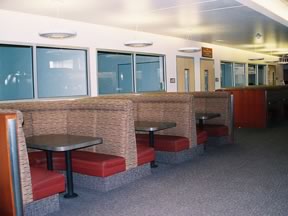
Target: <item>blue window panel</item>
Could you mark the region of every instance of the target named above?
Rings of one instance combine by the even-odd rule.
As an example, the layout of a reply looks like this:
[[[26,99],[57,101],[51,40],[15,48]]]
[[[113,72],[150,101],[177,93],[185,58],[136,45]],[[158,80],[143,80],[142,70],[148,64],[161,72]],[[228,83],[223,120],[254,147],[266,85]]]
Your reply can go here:
[[[158,56],[138,55],[137,53],[136,58],[136,84],[137,92],[144,92],[159,91],[163,91],[164,89],[164,65],[163,61],[164,57],[162,56]]]
[[[258,65],[258,85],[265,85],[265,84],[266,78],[265,80],[266,74],[266,66],[264,65]]]
[[[233,80],[234,74],[232,68],[232,63],[226,62],[221,62],[221,86],[222,88],[233,87]]]
[[[248,85],[256,85],[256,65],[248,65]]]
[[[235,84],[236,88],[238,86],[245,86],[246,84],[245,66],[245,64],[239,63],[238,63],[234,63],[234,68],[235,80]]]
[[[10,100],[33,99],[33,75],[32,47],[26,46],[2,45],[0,45],[0,100]]]
[[[110,94],[125,93],[129,93],[133,92],[133,71],[132,56],[131,54],[106,52],[98,52],[98,78],[99,94]]]
[[[86,50],[60,49],[54,48],[37,47],[37,68],[38,90],[38,98],[60,97],[79,96],[83,96],[88,95],[87,78],[87,55]]]

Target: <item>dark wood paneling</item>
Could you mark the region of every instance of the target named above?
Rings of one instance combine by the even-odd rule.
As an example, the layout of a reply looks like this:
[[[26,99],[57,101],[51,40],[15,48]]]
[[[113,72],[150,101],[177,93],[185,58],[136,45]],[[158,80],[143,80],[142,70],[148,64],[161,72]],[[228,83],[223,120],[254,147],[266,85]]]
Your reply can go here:
[[[252,89],[254,90],[246,89],[240,89],[242,90],[237,89],[233,90],[229,89],[229,90],[234,96],[234,125],[235,127],[258,128],[264,128],[267,126],[266,123],[266,116],[265,95],[265,90],[263,89]]]

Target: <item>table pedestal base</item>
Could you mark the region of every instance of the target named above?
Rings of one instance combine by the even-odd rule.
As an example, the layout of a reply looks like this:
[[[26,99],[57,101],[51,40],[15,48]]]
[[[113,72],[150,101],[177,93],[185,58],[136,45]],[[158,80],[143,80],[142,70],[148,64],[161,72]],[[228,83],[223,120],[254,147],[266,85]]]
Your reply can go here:
[[[150,163],[150,167],[153,168],[157,168],[159,166],[154,162],[156,161],[151,161]]]
[[[67,151],[65,152],[66,168],[66,175],[67,183],[66,181],[67,187],[67,192],[64,196],[64,198],[74,198],[78,196],[75,192],[74,194],[73,180],[72,165],[71,151]]]
[[[78,194],[74,193],[71,194],[67,193],[64,195],[64,198],[73,198],[78,197]]]
[[[153,148],[154,148],[154,131],[149,131],[149,146]],[[151,161],[150,164],[151,168],[156,168],[159,166],[154,162],[156,161]]]

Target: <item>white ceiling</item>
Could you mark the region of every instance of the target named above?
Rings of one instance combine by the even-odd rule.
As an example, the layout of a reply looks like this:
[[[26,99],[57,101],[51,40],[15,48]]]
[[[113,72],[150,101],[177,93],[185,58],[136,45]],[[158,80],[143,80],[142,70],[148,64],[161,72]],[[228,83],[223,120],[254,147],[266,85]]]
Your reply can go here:
[[[0,0],[0,9],[17,11],[22,12],[67,19],[118,27],[164,35],[177,37],[210,43],[253,51],[265,52],[268,54],[274,53],[279,55],[288,53],[288,26],[276,21],[256,11],[239,2],[246,2],[242,0],[102,0],[81,0]],[[255,34],[260,33],[262,37],[256,40]],[[282,1],[286,3],[286,0],[274,0],[274,3]],[[285,6],[288,12],[288,4],[281,3]],[[274,10],[274,15],[280,15]]]

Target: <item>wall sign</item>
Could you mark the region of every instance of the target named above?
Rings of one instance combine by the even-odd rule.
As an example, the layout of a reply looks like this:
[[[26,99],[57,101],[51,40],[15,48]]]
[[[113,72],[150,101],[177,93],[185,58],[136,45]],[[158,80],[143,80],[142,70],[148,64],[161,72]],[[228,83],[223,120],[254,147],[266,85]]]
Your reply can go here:
[[[202,47],[202,57],[211,58],[213,58],[213,52],[212,48]]]

